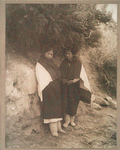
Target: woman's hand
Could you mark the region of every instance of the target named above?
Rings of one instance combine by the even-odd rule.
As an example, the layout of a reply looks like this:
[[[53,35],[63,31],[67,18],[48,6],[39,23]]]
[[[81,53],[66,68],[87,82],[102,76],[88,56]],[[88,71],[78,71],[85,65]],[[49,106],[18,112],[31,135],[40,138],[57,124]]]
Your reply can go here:
[[[70,80],[66,83],[69,85],[73,84],[74,83],[73,80]]]
[[[78,82],[80,79],[81,78],[77,78],[73,80],[74,83]]]
[[[77,78],[76,79],[70,80],[66,83],[69,85],[70,85],[79,81],[81,79]]]

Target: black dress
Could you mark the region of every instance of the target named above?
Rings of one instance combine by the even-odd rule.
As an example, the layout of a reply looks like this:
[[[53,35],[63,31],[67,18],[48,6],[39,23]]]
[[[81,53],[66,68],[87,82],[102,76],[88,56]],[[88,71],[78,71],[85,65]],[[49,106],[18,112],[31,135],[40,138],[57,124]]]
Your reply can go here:
[[[61,87],[62,103],[62,112],[64,115],[64,113],[69,115],[72,116],[76,115],[77,109],[79,103],[80,97],[80,81],[77,82],[70,85],[64,84],[61,82]],[[64,59],[60,66],[61,75],[62,79],[65,79],[72,80],[76,78],[80,78],[81,67],[81,63],[79,59],[77,57],[73,57],[71,61],[70,61],[66,59]]]
[[[48,59],[43,56],[41,56],[38,62],[48,71],[53,81],[52,81],[46,86],[42,92],[43,96],[43,118],[46,119],[62,118],[61,103],[61,96],[60,79],[60,71],[59,69],[54,63],[51,59]]]

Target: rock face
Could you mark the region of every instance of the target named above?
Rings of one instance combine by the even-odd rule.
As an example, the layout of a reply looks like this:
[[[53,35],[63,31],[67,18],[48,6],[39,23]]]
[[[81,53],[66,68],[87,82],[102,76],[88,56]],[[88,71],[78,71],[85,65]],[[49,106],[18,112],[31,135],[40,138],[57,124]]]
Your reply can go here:
[[[96,110],[101,110],[102,108],[98,103],[97,105],[94,101],[91,105],[91,108],[98,109]]]
[[[96,102],[95,103],[100,105],[103,106],[109,106],[109,102],[104,99],[103,98],[96,95],[94,101],[92,102]]]
[[[31,122],[33,118],[40,117],[40,101],[37,92],[37,83],[35,73],[35,67],[26,60],[21,56],[16,58],[11,55],[7,55],[6,68],[5,86],[5,90],[6,116],[6,127],[7,131],[5,132],[12,132],[15,130],[13,129],[15,125],[19,125],[16,127],[20,129],[18,130],[22,130],[26,123],[28,126],[32,126],[32,124]],[[16,124],[20,121],[21,123],[21,125]],[[22,122],[21,120],[22,117]],[[12,130],[11,128],[12,126]]]
[[[114,109],[117,109],[117,102],[110,97],[108,96],[104,98],[106,99],[105,100],[109,102],[109,106]]]
[[[109,96],[108,96],[104,98],[100,97],[96,95],[92,94],[91,101],[92,104],[91,107],[96,109],[100,108],[100,106],[108,106],[112,108],[113,109],[117,109],[117,102],[114,100]],[[96,104],[97,104],[97,105],[96,106]],[[101,107],[101,108],[102,108],[103,107]]]

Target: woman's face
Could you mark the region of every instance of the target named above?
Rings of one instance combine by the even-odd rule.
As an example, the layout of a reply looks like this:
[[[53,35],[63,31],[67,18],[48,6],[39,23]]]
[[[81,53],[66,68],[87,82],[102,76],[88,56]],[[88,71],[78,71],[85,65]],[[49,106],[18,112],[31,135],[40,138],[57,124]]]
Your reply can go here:
[[[47,52],[46,51],[45,56],[46,58],[51,59],[53,58],[53,50],[51,50]]]
[[[66,51],[65,55],[68,60],[71,60],[73,56],[72,52],[70,51]]]

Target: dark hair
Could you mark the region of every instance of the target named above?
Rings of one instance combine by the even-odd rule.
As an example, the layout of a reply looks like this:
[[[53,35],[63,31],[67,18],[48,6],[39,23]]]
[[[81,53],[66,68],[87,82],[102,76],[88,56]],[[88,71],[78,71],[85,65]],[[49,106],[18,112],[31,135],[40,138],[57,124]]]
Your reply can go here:
[[[45,53],[50,51],[54,51],[52,47],[48,48],[50,49],[45,49],[47,50],[43,52]]]
[[[52,49],[54,53],[54,48],[50,45],[46,45],[44,46],[43,46],[42,50],[42,54],[46,54],[44,53],[51,51]]]
[[[72,52],[73,56],[74,55],[79,51],[79,48],[74,44],[71,46],[67,46],[63,49],[63,53],[65,56],[66,51],[68,51]]]

